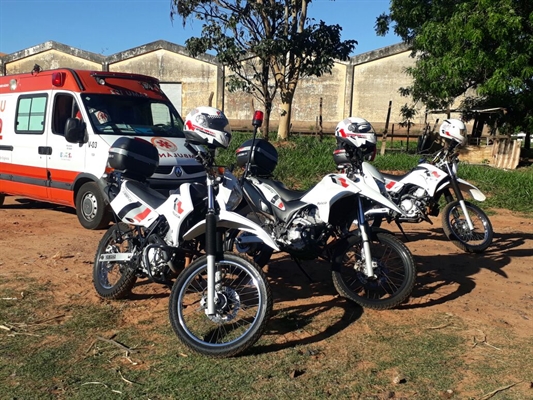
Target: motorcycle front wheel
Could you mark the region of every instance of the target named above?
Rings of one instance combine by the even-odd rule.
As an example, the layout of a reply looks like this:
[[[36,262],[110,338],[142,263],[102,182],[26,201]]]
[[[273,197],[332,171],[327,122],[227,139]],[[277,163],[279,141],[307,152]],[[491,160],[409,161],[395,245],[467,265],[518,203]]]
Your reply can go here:
[[[272,299],[271,290],[263,271],[254,263],[238,255],[225,252],[221,259],[216,262],[216,281],[215,285],[216,297],[216,311],[214,315],[207,315],[207,256],[201,256],[181,272],[172,288],[169,303],[169,314],[172,328],[182,343],[195,352],[212,357],[230,357],[242,352],[254,344],[263,333],[272,311]]]
[[[410,251],[399,239],[390,234],[380,232],[375,234],[370,244],[372,258],[374,266],[374,277],[367,277],[364,271],[365,266],[363,256],[363,241],[359,235],[348,236],[346,245],[339,248],[333,258],[332,271],[332,277],[335,288],[340,295],[366,308],[378,310],[383,310],[396,307],[409,297],[414,287],[416,278],[416,268]]]
[[[130,262],[120,261],[104,261],[100,260],[101,256],[105,254],[124,253],[132,252],[134,248],[134,238],[133,233],[127,224],[121,222],[110,227],[103,236],[99,243],[93,266],[93,284],[97,292],[102,298],[109,299],[121,299],[129,295],[137,279],[134,268],[130,265]]]
[[[477,206],[467,201],[464,202],[474,227],[473,231],[469,229],[467,222],[459,201],[452,201],[445,206],[442,213],[442,227],[447,238],[456,246],[465,252],[480,253],[486,250],[492,242],[493,236],[493,229],[490,221],[487,215]]]

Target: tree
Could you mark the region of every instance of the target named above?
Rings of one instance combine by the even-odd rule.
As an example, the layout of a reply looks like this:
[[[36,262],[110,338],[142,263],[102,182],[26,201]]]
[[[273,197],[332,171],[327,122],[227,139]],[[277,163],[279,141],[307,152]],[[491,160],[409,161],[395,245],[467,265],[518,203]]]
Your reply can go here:
[[[379,16],[376,21],[376,32],[380,35],[386,34],[392,24],[395,33],[411,46],[416,63],[406,71],[413,77],[413,84],[407,88],[401,88],[404,94],[411,95],[415,102],[420,101],[430,108],[445,108],[450,106],[459,95],[467,95],[461,108],[470,109],[476,107],[507,107],[509,111],[500,122],[510,130],[533,130],[533,2],[528,0],[391,0],[390,13]]]
[[[322,21],[317,22],[307,17],[308,5],[313,0],[172,0],[171,18],[177,15],[181,16],[184,26],[189,18],[195,18],[203,22],[201,37],[188,38],[186,46],[192,57],[210,50],[214,50],[219,61],[233,72],[227,83],[229,91],[241,89],[249,92],[261,101],[265,108],[265,130],[268,135],[268,124],[275,95],[279,91],[281,103],[278,138],[284,139],[288,138],[293,97],[300,77],[309,76],[320,76],[325,73],[330,73],[336,59],[346,60],[357,44],[355,40],[341,41],[342,28],[338,25],[327,25]]]

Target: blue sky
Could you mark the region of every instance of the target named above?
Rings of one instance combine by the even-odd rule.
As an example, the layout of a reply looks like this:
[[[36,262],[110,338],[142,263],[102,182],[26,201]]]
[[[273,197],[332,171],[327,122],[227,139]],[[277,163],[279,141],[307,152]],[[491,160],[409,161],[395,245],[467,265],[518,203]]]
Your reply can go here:
[[[0,53],[13,53],[52,40],[60,43],[106,56],[159,40],[164,40],[181,45],[190,37],[201,34],[201,21],[189,21],[184,28],[180,20],[176,20],[172,23],[170,19],[170,0],[0,0]],[[392,34],[382,37],[376,35],[374,29],[376,17],[389,9],[389,1],[369,0],[313,0],[307,16],[333,24],[338,24],[343,27],[341,39],[356,39],[359,43],[352,55],[356,55],[400,42],[399,38]]]

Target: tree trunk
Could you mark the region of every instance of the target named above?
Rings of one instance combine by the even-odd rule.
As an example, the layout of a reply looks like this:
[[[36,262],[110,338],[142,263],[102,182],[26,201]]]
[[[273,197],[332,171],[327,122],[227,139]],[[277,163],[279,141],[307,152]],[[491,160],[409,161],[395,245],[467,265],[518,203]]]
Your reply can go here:
[[[291,102],[282,102],[280,107],[281,109],[281,114],[279,120],[279,124],[277,138],[279,140],[284,140],[288,139],[290,131],[291,112],[292,104]]]
[[[280,91],[280,98],[281,102],[280,109],[280,114],[278,132],[277,136],[278,140],[287,140],[289,136],[290,132],[290,128],[292,109],[292,103],[296,86],[296,82],[292,82],[287,85],[286,89]]]
[[[270,107],[266,106],[265,108],[264,123],[263,134],[263,138],[268,141],[269,139],[269,130],[271,111],[271,105]]]

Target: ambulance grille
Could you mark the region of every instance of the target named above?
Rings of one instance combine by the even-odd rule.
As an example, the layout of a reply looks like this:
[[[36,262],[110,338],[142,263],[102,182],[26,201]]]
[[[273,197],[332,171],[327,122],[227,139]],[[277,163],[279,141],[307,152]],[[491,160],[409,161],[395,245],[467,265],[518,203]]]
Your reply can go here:
[[[201,166],[181,166],[182,170],[183,170],[184,174],[189,175],[196,174],[204,172],[204,168]],[[154,174],[169,175],[173,173],[174,166],[160,166],[155,170]]]

